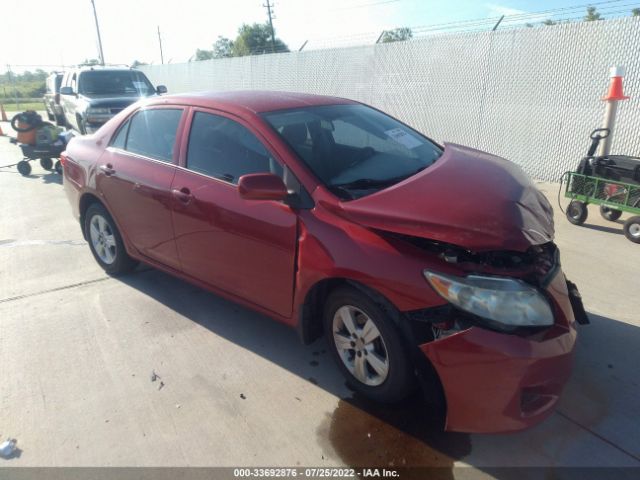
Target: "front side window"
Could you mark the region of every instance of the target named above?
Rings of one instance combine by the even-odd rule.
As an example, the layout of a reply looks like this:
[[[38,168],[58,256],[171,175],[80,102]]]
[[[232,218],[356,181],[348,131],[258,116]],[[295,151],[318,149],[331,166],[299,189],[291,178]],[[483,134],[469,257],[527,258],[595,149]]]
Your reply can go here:
[[[190,133],[187,154],[187,169],[236,184],[242,175],[253,173],[273,173],[283,177],[283,170],[281,166],[271,155],[258,138],[242,125],[226,117],[202,112],[196,112],[193,121]]]
[[[327,187],[342,199],[353,199],[370,194],[399,182],[432,165],[442,154],[442,148],[422,135],[381,112],[363,105],[353,104],[349,105],[331,105],[308,107],[265,113],[263,117]]]
[[[150,109],[138,111],[131,119],[124,145],[124,150],[165,162],[172,162],[177,130],[182,114],[182,109]],[[127,129],[121,128],[114,142],[121,142],[120,134]]]

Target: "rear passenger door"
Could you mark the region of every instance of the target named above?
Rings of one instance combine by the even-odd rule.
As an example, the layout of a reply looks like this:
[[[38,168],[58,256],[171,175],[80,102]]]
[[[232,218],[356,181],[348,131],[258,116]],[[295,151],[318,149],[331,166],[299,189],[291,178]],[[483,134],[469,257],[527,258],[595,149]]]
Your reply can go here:
[[[251,173],[274,173],[282,176],[283,168],[263,141],[251,130],[249,125],[223,113],[194,109],[183,167],[176,172],[172,187],[174,193],[173,216],[177,247],[183,271],[194,278],[286,317],[291,313],[297,224],[297,214],[283,202],[246,200],[240,197],[237,187],[238,179],[243,175]]]
[[[171,218],[171,184],[176,171],[175,163],[178,157],[179,143],[175,141],[179,134],[183,108],[162,106],[139,110],[122,125],[101,157],[97,174],[97,187],[103,194],[110,210],[123,233],[140,254],[175,269],[180,269]]]

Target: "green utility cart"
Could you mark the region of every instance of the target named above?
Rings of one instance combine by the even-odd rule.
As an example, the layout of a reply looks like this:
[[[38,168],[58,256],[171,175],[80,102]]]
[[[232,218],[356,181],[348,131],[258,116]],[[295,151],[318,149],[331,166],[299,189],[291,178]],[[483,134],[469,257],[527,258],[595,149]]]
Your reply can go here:
[[[624,212],[634,215],[625,221],[623,228],[625,236],[634,243],[640,243],[640,183],[629,183],[593,176],[586,175],[574,172],[566,172],[563,178],[566,182],[565,197],[572,199],[566,211],[567,220],[575,225],[582,225],[588,217],[588,204],[599,205],[602,217],[610,221],[617,221]]]

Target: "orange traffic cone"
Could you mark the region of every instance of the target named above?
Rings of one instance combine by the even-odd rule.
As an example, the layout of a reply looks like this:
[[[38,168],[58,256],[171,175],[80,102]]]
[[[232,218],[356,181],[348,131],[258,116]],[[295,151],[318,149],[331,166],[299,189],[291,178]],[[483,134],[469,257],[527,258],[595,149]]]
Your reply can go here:
[[[2,104],[0,104],[0,109],[1,121],[7,122],[8,120],[6,113]]]
[[[629,96],[625,96],[623,92],[623,80],[622,80],[624,73],[623,69],[620,67],[612,67],[611,70],[610,83],[608,92],[606,96],[601,99],[607,101],[616,101],[625,100],[630,98]]]

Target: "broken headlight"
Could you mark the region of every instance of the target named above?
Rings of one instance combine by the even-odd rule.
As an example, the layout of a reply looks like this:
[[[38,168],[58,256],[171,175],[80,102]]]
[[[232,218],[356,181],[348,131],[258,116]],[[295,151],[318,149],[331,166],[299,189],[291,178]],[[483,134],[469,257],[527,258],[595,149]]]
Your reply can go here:
[[[436,292],[453,305],[476,316],[496,323],[507,328],[551,326],[554,322],[552,310],[546,298],[535,288],[521,280],[506,278],[471,275],[464,277],[459,277],[435,273],[425,270],[424,275]]]

